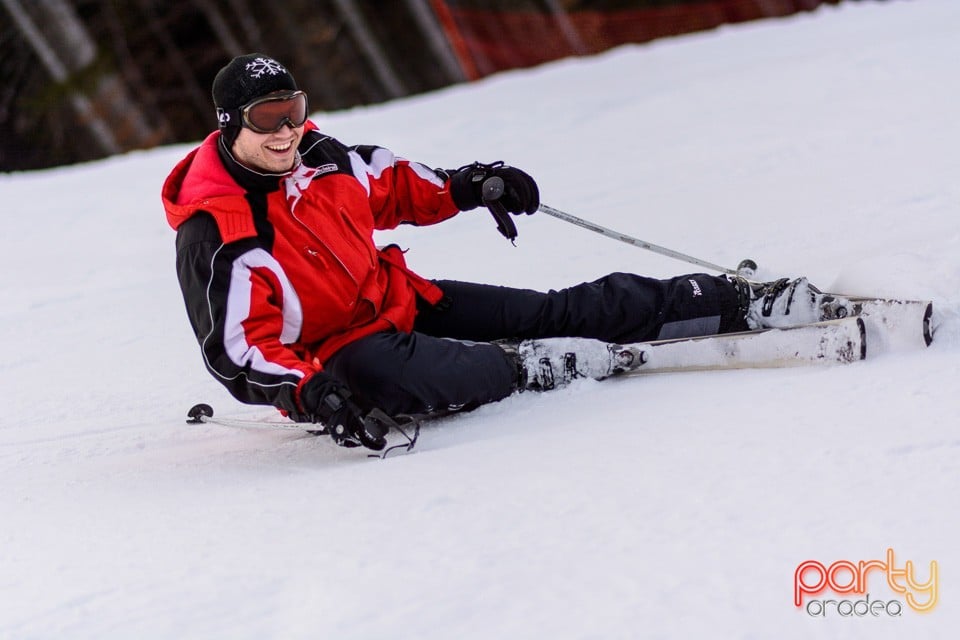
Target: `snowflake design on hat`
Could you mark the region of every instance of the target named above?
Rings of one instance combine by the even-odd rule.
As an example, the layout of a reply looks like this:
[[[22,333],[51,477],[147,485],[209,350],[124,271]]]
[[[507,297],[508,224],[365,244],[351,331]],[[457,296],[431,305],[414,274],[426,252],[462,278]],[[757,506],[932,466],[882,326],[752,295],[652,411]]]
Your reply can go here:
[[[246,64],[245,69],[250,72],[250,76],[254,78],[259,78],[266,74],[273,75],[277,75],[282,73],[286,73],[286,69],[277,61],[270,58],[259,57]]]

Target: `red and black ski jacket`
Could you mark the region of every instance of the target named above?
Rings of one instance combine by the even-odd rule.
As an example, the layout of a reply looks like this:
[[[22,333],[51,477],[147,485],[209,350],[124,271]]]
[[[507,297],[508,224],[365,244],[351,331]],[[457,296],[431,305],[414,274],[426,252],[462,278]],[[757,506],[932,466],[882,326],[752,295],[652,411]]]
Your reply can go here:
[[[206,367],[240,402],[272,405],[287,411],[300,411],[298,389],[337,350],[358,338],[382,331],[412,331],[418,296],[436,304],[443,294],[435,285],[409,271],[397,245],[378,250],[373,241],[374,229],[391,229],[402,223],[425,225],[445,220],[458,212],[448,189],[449,179],[444,173],[398,158],[385,148],[369,146],[348,147],[318,131],[310,121],[298,149],[301,160],[292,172],[281,176],[258,174],[238,164],[219,142],[220,133],[214,132],[175,167],[163,185],[162,196],[168,223],[177,231],[177,269],[189,319],[199,342]]]

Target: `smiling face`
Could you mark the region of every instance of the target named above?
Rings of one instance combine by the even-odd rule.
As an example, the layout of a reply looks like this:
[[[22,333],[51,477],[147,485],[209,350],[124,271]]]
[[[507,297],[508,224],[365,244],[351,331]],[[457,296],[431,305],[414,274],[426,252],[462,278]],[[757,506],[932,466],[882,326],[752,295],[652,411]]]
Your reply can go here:
[[[304,133],[304,126],[294,127],[285,124],[278,131],[270,133],[257,133],[246,127],[241,128],[232,148],[235,159],[250,168],[270,173],[283,173],[289,171],[293,168],[296,159],[297,147]]]

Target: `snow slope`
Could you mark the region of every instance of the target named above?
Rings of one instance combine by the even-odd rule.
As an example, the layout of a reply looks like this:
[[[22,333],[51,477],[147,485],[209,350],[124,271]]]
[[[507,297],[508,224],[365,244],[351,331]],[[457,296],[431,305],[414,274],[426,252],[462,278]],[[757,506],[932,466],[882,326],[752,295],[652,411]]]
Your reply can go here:
[[[416,454],[377,463],[318,438],[183,424],[185,411],[199,400],[212,403],[221,415],[262,416],[265,410],[239,406],[207,375],[187,323],[173,269],[173,233],[164,222],[158,194],[164,176],[189,147],[177,146],[59,170],[0,176],[4,213],[0,385],[0,638],[855,638],[954,637],[960,620],[957,493],[960,488],[960,228],[958,224],[960,3],[951,0],[846,4],[787,19],[741,26],[512,73],[383,106],[318,116],[322,127],[346,142],[380,144],[437,167],[504,158],[538,177],[546,203],[615,228],[719,263],[734,264],[747,254],[761,262],[764,277],[805,274],[821,286],[857,292],[933,298],[938,306],[933,347],[845,367],[683,374],[579,384],[551,394],[526,394],[426,427]],[[605,239],[543,215],[520,219],[518,248],[499,237],[489,216],[478,211],[432,228],[399,230],[378,238],[412,248],[407,259],[423,275],[557,288],[621,269],[665,277],[689,270],[686,265]],[[794,570],[801,561],[881,560],[889,547],[925,581],[932,560],[940,565],[939,605],[927,615],[812,618],[793,605]],[[868,584],[872,599],[898,597],[876,572]]]

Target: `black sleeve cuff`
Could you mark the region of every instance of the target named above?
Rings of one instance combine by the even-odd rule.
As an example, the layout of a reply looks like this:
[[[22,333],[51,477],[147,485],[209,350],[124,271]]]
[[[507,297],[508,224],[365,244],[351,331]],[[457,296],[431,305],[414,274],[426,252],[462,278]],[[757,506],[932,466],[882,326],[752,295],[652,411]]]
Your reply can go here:
[[[461,212],[477,208],[482,204],[480,197],[480,189],[470,180],[474,176],[474,172],[469,170],[462,170],[451,175],[449,186],[450,193],[455,204]]]

